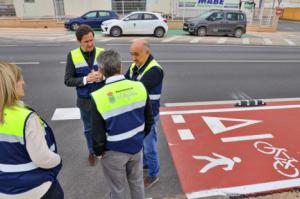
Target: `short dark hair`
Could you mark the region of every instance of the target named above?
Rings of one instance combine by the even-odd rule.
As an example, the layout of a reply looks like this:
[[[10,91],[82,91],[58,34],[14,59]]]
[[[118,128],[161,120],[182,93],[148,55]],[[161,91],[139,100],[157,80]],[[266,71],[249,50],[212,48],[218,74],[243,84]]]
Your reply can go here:
[[[102,70],[103,74],[106,78],[110,77],[116,74],[120,74],[121,72],[121,57],[118,52],[112,49],[102,52],[98,57],[97,60]]]
[[[84,24],[83,24],[81,25],[80,25],[76,31],[76,37],[79,42],[81,41],[83,36],[89,34],[91,31],[94,37],[94,32],[92,28],[88,25]]]

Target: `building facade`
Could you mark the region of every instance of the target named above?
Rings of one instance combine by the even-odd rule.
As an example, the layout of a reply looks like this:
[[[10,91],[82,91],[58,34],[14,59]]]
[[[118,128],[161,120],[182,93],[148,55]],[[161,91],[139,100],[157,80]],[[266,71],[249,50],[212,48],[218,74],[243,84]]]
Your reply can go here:
[[[0,6],[6,4],[13,4],[16,16],[22,18],[65,18],[79,16],[91,10],[114,10],[121,16],[133,11],[144,10],[157,12],[169,17],[176,18],[192,17],[210,8],[233,9],[239,9],[240,2],[247,4],[248,1],[257,8],[274,8],[278,6],[285,7],[300,8],[300,0],[0,0]]]

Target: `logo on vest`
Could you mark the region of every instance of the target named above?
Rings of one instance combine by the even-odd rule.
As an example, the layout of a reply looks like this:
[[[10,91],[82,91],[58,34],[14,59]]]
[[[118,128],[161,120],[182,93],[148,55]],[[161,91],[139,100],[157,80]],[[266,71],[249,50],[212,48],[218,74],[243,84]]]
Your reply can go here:
[[[116,100],[113,94],[113,92],[108,92],[107,95],[110,103],[112,104],[116,102]]]

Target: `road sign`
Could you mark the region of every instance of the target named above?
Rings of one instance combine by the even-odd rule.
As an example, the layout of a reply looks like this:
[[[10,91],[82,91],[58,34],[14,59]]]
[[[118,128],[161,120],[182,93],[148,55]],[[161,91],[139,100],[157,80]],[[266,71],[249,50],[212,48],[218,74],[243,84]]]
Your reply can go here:
[[[268,105],[259,107],[236,107],[226,104],[214,105],[170,107],[161,107],[161,121],[182,187],[188,198],[194,198],[211,196],[216,195],[230,195],[249,194],[274,191],[274,190],[285,189],[300,187],[300,178],[299,174],[300,168],[300,156],[299,151],[300,129],[299,125],[300,111],[300,101],[294,102],[278,102],[268,103]]]

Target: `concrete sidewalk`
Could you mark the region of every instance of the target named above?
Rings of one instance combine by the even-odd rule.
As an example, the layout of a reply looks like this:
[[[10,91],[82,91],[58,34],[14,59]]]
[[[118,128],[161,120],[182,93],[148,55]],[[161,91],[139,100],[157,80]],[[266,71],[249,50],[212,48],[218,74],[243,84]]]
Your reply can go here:
[[[95,38],[96,42],[107,42],[105,43],[116,42],[127,43],[133,40],[138,37],[144,38],[148,40],[152,43],[171,43],[194,44],[212,44],[247,45],[270,45],[293,46],[300,46],[300,29],[298,32],[294,31],[286,31],[286,30],[274,32],[248,32],[241,37],[243,38],[238,38],[223,36],[211,36],[199,37],[188,33],[179,28],[177,29],[170,29],[164,38],[158,38],[151,36],[142,36],[138,35],[132,36],[112,37],[103,35],[101,31],[95,31]],[[75,42],[76,40],[74,31],[69,31],[63,28],[0,28],[0,44],[4,45],[6,40],[15,41],[19,41],[47,43],[52,43]]]

